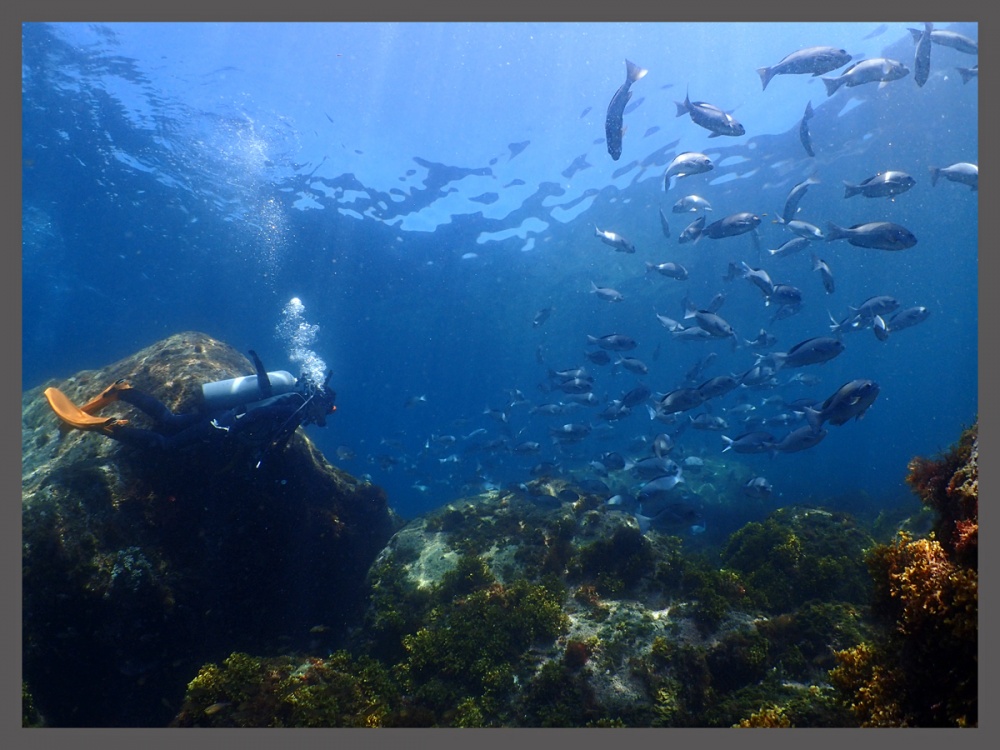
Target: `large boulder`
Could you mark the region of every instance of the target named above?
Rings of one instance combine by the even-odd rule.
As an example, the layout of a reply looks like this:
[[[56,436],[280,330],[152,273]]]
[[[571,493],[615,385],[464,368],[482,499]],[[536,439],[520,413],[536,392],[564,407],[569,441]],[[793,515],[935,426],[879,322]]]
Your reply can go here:
[[[202,333],[187,332],[172,336],[100,370],[82,371],[67,380],[50,382],[24,393],[22,417],[23,555],[23,675],[45,723],[57,726],[117,726],[164,725],[177,713],[188,681],[205,661],[221,659],[235,650],[274,653],[335,647],[359,615],[367,569],[399,525],[381,489],[332,467],[300,428],[285,447],[257,469],[238,452],[228,455],[217,450],[153,453],[126,446],[95,432],[64,431],[43,396],[44,387],[55,386],[80,405],[121,377],[158,398],[177,413],[198,408],[201,383],[253,373],[253,365],[235,349]],[[133,426],[150,426],[142,413],[119,401],[100,413],[127,417]]]

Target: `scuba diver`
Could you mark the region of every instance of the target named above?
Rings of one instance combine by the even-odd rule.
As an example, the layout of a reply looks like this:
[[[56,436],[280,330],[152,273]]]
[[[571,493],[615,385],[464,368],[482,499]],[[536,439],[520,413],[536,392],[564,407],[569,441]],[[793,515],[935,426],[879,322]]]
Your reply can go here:
[[[336,393],[328,387],[332,369],[322,383],[315,383],[304,373],[298,380],[286,371],[268,373],[256,353],[250,349],[257,375],[202,384],[203,406],[199,411],[176,415],[156,398],[135,388],[124,378],[117,381],[93,400],[79,408],[55,387],[47,388],[44,393],[52,409],[65,425],[78,429],[99,431],[117,441],[141,448],[172,451],[200,444],[223,442],[251,447],[254,451],[254,466],[259,468],[267,452],[285,445],[298,426],[314,423],[322,427],[326,425],[326,416],[335,411]],[[153,429],[130,428],[126,419],[95,416],[94,412],[113,401],[124,401],[146,413],[156,423]]]

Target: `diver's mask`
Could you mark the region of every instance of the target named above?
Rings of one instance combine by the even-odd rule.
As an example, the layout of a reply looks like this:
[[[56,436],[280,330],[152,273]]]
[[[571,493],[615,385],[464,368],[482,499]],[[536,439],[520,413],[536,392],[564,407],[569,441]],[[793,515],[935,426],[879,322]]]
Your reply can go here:
[[[302,424],[314,423],[321,427],[326,427],[326,417],[336,411],[336,393],[327,385],[332,375],[332,370],[329,370],[323,384],[314,384],[305,374],[300,378],[297,386],[306,397],[306,401],[303,406],[305,414]]]

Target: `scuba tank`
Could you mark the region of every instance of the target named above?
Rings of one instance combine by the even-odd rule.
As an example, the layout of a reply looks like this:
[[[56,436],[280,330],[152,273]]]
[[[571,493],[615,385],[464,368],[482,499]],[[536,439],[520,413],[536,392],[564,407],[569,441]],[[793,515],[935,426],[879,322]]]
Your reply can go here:
[[[202,392],[205,407],[210,410],[228,409],[263,398],[257,383],[257,375],[250,375],[202,384]],[[296,378],[287,371],[281,370],[267,373],[272,389],[271,395],[279,395],[295,390]]]

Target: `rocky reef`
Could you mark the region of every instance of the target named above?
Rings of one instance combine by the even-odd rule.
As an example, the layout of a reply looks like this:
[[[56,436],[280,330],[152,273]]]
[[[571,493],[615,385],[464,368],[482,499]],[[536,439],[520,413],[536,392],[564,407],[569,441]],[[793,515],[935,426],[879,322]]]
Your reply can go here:
[[[872,639],[837,654],[839,663],[831,678],[863,726],[977,727],[978,723],[978,421],[943,455],[930,459],[919,457],[910,461],[908,483],[934,516],[933,529],[927,538],[916,538],[902,531],[892,543],[875,547],[867,558],[874,582],[873,613],[877,626]]]
[[[205,665],[190,686],[177,726],[485,726],[563,727],[584,726],[846,726],[854,722],[826,680],[834,652],[863,641],[870,585],[862,551],[875,542],[848,516],[812,508],[786,508],[741,529],[724,549],[694,549],[687,539],[654,531],[642,535],[634,517],[566,481],[551,479],[462,499],[410,522],[394,536],[368,573],[369,601],[363,622],[343,649],[329,656],[277,661],[235,652],[224,662]]]
[[[31,704],[31,722],[53,726],[164,726],[179,712],[186,685],[202,664],[241,650],[268,653],[330,649],[343,639],[347,626],[361,616],[365,600],[364,576],[399,524],[378,487],[357,480],[329,464],[300,429],[274,459],[257,470],[239,457],[201,451],[155,454],[128,447],[95,432],[63,431],[41,392],[55,385],[77,404],[84,403],[121,377],[158,398],[177,413],[197,409],[201,383],[253,373],[253,366],[240,352],[202,333],[176,334],[109,366],[48,383],[24,393],[22,408],[23,674]],[[146,426],[143,414],[123,403],[112,403],[100,414],[127,417],[133,426]]]

